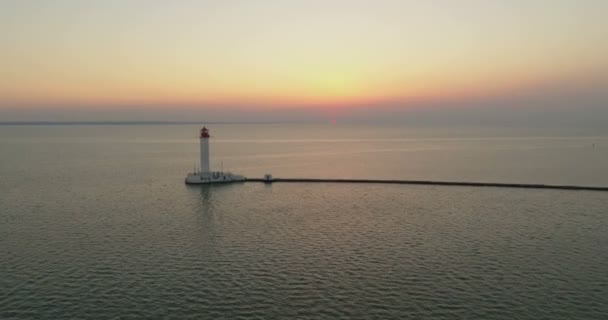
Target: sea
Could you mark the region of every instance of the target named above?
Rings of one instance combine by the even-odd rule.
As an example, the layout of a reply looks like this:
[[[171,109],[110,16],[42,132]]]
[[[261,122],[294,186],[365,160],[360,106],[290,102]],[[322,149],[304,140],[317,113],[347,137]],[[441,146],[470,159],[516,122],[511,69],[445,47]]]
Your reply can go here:
[[[0,319],[567,319],[608,319],[608,192],[447,186],[283,183],[267,184],[252,182],[207,186],[186,186],[183,179],[198,164],[198,124],[48,125],[0,125]],[[279,178],[342,178],[397,179],[608,186],[608,132],[541,128],[421,127],[416,126],[336,124],[209,124],[212,168],[259,178],[268,173]]]

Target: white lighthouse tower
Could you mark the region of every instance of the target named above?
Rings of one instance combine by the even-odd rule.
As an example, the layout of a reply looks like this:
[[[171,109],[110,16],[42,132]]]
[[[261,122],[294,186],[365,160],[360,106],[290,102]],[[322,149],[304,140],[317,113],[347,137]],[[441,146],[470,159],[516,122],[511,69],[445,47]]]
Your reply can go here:
[[[206,174],[210,173],[209,147],[209,138],[210,138],[208,129],[204,125],[200,132],[200,174]]]
[[[211,171],[210,164],[209,140],[210,140],[209,130],[204,125],[200,132],[200,170],[188,174],[185,180],[185,184],[199,184],[222,183],[241,181],[247,180],[244,176],[221,171]]]

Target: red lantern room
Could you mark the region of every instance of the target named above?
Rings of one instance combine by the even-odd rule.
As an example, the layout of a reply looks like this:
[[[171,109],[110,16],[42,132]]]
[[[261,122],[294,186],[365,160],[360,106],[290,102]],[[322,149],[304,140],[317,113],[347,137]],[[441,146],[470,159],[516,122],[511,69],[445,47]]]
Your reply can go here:
[[[209,138],[210,136],[208,132],[208,128],[207,130],[205,127],[203,127],[200,132],[200,138]]]

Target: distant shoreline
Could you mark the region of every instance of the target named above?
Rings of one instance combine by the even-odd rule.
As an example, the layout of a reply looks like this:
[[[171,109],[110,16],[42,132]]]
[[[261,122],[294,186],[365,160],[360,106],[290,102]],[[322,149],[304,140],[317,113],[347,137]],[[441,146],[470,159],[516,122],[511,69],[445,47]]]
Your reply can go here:
[[[289,122],[229,122],[207,121],[62,121],[6,121],[0,122],[0,126],[45,126],[68,125],[192,125],[211,124],[213,125],[224,124],[293,124]]]

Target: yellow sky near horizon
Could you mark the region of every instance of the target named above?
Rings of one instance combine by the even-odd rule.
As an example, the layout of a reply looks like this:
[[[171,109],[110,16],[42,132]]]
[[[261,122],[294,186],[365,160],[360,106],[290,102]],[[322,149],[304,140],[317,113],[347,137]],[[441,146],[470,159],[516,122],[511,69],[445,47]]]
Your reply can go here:
[[[407,101],[412,99],[486,95],[559,81],[575,76],[604,72],[608,64],[608,25],[603,16],[608,10],[608,2],[602,1],[449,1],[265,1],[61,1],[47,2],[2,1],[0,36],[4,43],[0,63],[0,105],[38,106],[43,105],[81,106],[92,105],[237,105],[304,106],[361,104],[378,101]]]

